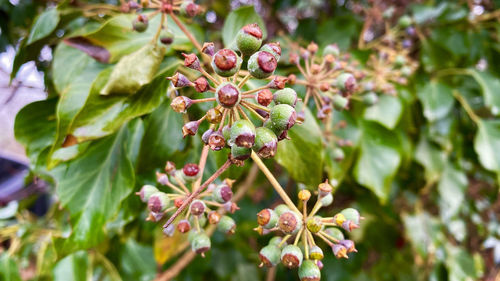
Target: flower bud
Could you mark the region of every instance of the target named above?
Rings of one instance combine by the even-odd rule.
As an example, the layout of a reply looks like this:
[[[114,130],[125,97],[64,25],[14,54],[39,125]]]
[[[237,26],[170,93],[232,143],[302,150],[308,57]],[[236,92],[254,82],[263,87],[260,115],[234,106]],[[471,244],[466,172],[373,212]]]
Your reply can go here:
[[[225,203],[224,202],[223,206],[226,211],[232,214],[236,213],[234,212],[240,209],[237,205],[236,203],[229,201]]]
[[[286,104],[295,107],[295,106],[297,102],[297,93],[291,88],[284,88],[284,89],[276,91],[274,94],[273,99],[274,100],[276,104]]]
[[[166,236],[171,237],[173,236],[175,231],[175,227],[174,224],[170,224],[170,225],[163,229],[163,232]]]
[[[340,258],[348,258],[347,253],[347,248],[340,244],[335,244],[332,246],[332,250],[335,256],[335,257]]]
[[[337,87],[343,92],[347,93],[351,93],[355,90],[356,86],[356,80],[352,74],[348,73],[341,73],[337,78]]]
[[[242,119],[233,123],[230,133],[230,142],[235,145],[239,147],[251,148],[255,142],[256,130],[254,125],[250,121]]]
[[[146,15],[140,14],[133,20],[132,26],[135,31],[139,32],[143,32],[147,30],[148,26],[148,18]]]
[[[244,147],[240,147],[236,145],[232,145],[231,148],[231,157],[236,160],[240,160],[242,161],[247,159],[250,157],[252,149]]]
[[[278,217],[274,211],[270,209],[264,209],[258,213],[257,216],[257,220],[258,224],[267,229],[271,229],[271,228],[275,227],[278,220]]]
[[[172,101],[170,105],[172,109],[176,112],[181,113],[185,113],[187,109],[188,108],[192,105],[192,101],[190,98],[183,96],[176,96]]]
[[[353,230],[354,229],[359,228],[359,225],[358,225],[353,222],[349,220],[347,220],[343,222],[341,226],[342,226],[342,228],[349,232]]]
[[[172,81],[173,85],[176,87],[182,88],[183,87],[189,87],[194,85],[187,77],[182,74],[177,72],[174,76],[171,77],[167,77],[166,79]]]
[[[188,135],[195,135],[199,127],[199,124],[201,124],[197,121],[191,121],[187,123],[182,127],[183,137],[185,137]]]
[[[263,79],[271,76],[274,72],[277,66],[277,61],[275,57],[271,53],[264,51],[258,51],[249,58],[248,63],[248,67],[247,65],[248,70],[252,76],[258,79]]]
[[[256,151],[259,156],[263,158],[269,158],[273,157],[276,153],[277,149],[277,144],[278,140],[276,136],[273,131],[265,127],[260,127],[256,129],[255,144],[254,142],[253,150]]]
[[[224,138],[223,134],[219,131],[215,131],[209,136],[208,140],[208,144],[211,149],[215,151],[218,151],[222,149],[226,144],[225,138]]]
[[[332,152],[333,159],[338,162],[344,160],[345,156],[344,152],[341,148],[337,147],[333,149]]]
[[[340,55],[340,51],[337,45],[338,44],[330,44],[325,47],[323,51],[323,56],[329,55],[333,55],[334,57],[338,57]]]
[[[260,48],[260,51],[265,51],[270,53],[275,57],[276,61],[280,61],[281,51],[280,43],[278,42],[271,42],[273,43],[268,43],[264,45]]]
[[[296,82],[296,76],[295,74],[291,74],[288,76],[288,80],[287,81],[289,85],[294,85]]]
[[[296,119],[296,113],[295,109],[291,106],[287,104],[278,104],[271,109],[270,116],[270,125],[273,131],[281,131],[290,129],[295,123]]]
[[[185,59],[184,60],[184,66],[195,70],[199,70],[201,69],[200,62],[197,56],[194,54],[193,53],[189,54],[182,53]]]
[[[321,260],[316,260],[316,264],[320,270],[322,270],[324,265],[323,264]]]
[[[202,254],[210,250],[211,246],[211,242],[209,237],[204,233],[198,233],[192,238],[191,243],[191,247],[192,251],[198,254]]]
[[[200,6],[196,4],[191,1],[183,1],[180,7],[180,14],[186,17],[194,17],[199,14],[200,14],[202,10]]]
[[[256,99],[259,104],[263,106],[268,106],[271,102],[273,99],[273,95],[269,89],[265,89],[260,91],[259,91],[256,96]]]
[[[194,82],[194,87],[197,92],[202,93],[203,93],[209,90],[210,88],[210,86],[206,78],[202,77],[198,77]]]
[[[217,124],[221,122],[222,118],[222,113],[216,108],[212,108],[207,111],[207,116],[206,118],[209,123],[213,124]]]
[[[234,84],[229,82],[224,82],[226,83],[221,83],[217,88],[215,92],[215,96],[218,103],[225,108],[232,108],[234,107],[240,102],[241,98],[240,91],[238,87]]]
[[[357,252],[357,250],[353,241],[351,240],[340,240],[339,243],[340,244],[344,246],[347,250],[347,253],[356,252]]]
[[[217,229],[222,232],[229,235],[234,234],[236,225],[235,221],[230,217],[228,216],[222,216],[217,226]]]
[[[167,161],[165,165],[165,168],[164,169],[166,173],[170,175],[174,173],[176,171],[176,167],[174,163],[170,161]]]
[[[286,234],[294,234],[298,232],[302,227],[303,225],[301,215],[292,211],[284,211],[280,216],[278,222],[278,228]]]
[[[230,187],[226,184],[221,184],[216,186],[212,193],[212,196],[215,201],[221,203],[225,203],[231,200],[233,195],[233,193]]]
[[[412,24],[412,20],[408,15],[404,15],[399,18],[398,23],[399,26],[404,29],[408,27]]]
[[[191,230],[191,226],[190,222],[186,219],[182,219],[184,220],[180,220],[177,225],[177,230],[182,233],[186,233],[190,231]]]
[[[289,207],[285,204],[281,204],[277,206],[274,209],[275,212],[278,217],[280,217],[284,212],[289,211],[290,211]]]
[[[283,264],[284,265],[289,268],[295,268],[299,267],[302,263],[303,259],[303,255],[301,250],[298,246],[292,245],[288,245],[283,248],[283,249],[281,253],[281,260]]]
[[[335,109],[340,111],[341,110],[346,109],[348,106],[349,100],[346,98],[338,94],[334,96],[333,97],[333,105]]]
[[[214,133],[214,130],[212,129],[208,129],[208,130],[204,132],[202,136],[202,140],[204,144],[208,145],[209,141],[209,139],[210,135]]]
[[[321,260],[325,257],[324,256],[323,252],[321,248],[315,245],[314,245],[310,247],[309,252],[309,256],[310,254],[311,259],[317,260]]]
[[[260,259],[262,263],[261,265],[268,267],[273,267],[275,266],[279,263],[280,259],[281,250],[275,245],[270,244],[260,250],[259,255],[259,259]]]
[[[362,100],[365,105],[371,106],[377,103],[378,101],[378,95],[374,92],[371,91],[363,95]]]
[[[156,176],[157,182],[163,185],[167,185],[169,181],[168,176],[166,174],[158,172],[156,172]]]
[[[198,216],[202,215],[205,211],[206,210],[206,206],[204,202],[200,200],[193,200],[193,201],[190,205],[190,211],[194,216]]]
[[[328,227],[330,228],[326,228],[324,231],[326,234],[338,240],[339,241],[344,239],[344,235],[340,229],[333,227]]]
[[[321,201],[322,206],[325,207],[331,205],[333,201],[333,196],[330,192],[330,194],[328,194],[320,199]]]
[[[174,200],[174,205],[176,208],[180,208],[183,204],[184,203],[184,199],[182,198],[177,198],[175,199]]]
[[[306,225],[307,229],[313,233],[317,233],[322,230],[323,226],[323,224],[321,220],[321,217],[317,216],[313,216],[315,217],[309,217],[307,220]]]
[[[285,85],[288,80],[289,79],[281,76],[275,76],[268,84],[269,88],[274,89],[284,89]]]
[[[311,260],[305,260],[300,267],[298,271],[298,274],[301,281],[320,281],[321,277],[321,273],[319,267]]]
[[[319,184],[318,187],[318,194],[320,198],[326,196],[332,192],[333,188],[328,182],[329,181],[325,181],[325,182]]]
[[[262,42],[263,33],[259,26],[255,23],[249,24],[240,29],[236,36],[236,44],[240,52],[245,55],[248,56],[252,54],[257,51],[260,47]]]
[[[242,60],[233,50],[227,49],[222,49],[217,51],[213,57],[211,63],[212,67],[217,74],[224,77],[229,77],[234,75],[240,69]]]
[[[310,191],[306,189],[303,189],[299,191],[298,196],[299,200],[304,201],[308,201],[310,199],[311,195]]]
[[[157,213],[164,212],[169,206],[170,200],[167,194],[159,191],[150,195],[150,196],[147,202],[148,202],[148,209],[152,212]]]
[[[138,195],[139,195],[142,202],[148,202],[149,199],[151,195],[157,192],[158,192],[158,190],[155,186],[149,185],[144,185],[139,192],[135,193]]]
[[[221,216],[217,211],[210,211],[208,214],[208,220],[210,224],[218,224],[220,220]]]
[[[202,52],[210,56],[211,58],[214,55],[215,51],[215,47],[213,42],[205,42],[202,47]]]

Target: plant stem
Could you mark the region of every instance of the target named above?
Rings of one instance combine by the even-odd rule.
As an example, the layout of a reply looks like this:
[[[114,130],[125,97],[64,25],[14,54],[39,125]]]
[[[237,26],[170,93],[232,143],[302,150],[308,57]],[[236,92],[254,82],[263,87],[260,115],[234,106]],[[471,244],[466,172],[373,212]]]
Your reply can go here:
[[[193,191],[197,189],[200,185],[202,180],[205,167],[209,149],[209,147],[208,145],[204,145],[201,155],[199,163],[199,170],[200,176],[195,182],[192,187],[192,189]]]
[[[301,214],[301,213],[286,193],[282,187],[273,175],[265,165],[257,154],[253,151],[252,150],[251,157],[253,160],[268,179],[273,187],[288,207],[299,214]]]
[[[459,92],[455,90],[453,93],[454,97],[457,99],[464,109],[473,122],[477,124],[481,121],[480,117],[475,114],[473,110],[470,106],[468,102],[466,100]]]
[[[194,37],[193,35],[184,25],[177,17],[172,11],[170,14],[170,15],[174,21],[177,25],[183,32],[193,44],[195,47],[200,53],[201,54],[203,54],[202,49],[202,47]]]

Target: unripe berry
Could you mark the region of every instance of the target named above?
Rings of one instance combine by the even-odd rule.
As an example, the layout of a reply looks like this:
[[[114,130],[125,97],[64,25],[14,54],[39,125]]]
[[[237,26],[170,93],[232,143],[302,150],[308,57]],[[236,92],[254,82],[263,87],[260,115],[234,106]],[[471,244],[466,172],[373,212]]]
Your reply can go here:
[[[321,201],[322,206],[326,207],[327,206],[331,205],[333,201],[333,196],[331,193],[325,196],[320,199]]]
[[[212,191],[212,195],[214,200],[220,203],[225,203],[231,200],[233,195],[233,193],[230,187],[226,184],[221,184],[217,186],[216,186],[214,190]]]
[[[210,57],[214,57],[213,56],[215,52],[215,46],[213,42],[205,42],[202,47],[202,52],[210,56]]]
[[[412,20],[408,15],[404,15],[399,18],[398,23],[399,26],[404,29],[408,27],[412,24]]]
[[[341,73],[337,78],[337,86],[342,92],[351,93],[355,90],[356,86],[356,80],[352,74],[348,73]]]
[[[204,144],[208,145],[209,141],[209,139],[210,135],[214,133],[214,130],[210,128],[203,133],[201,138]]]
[[[230,143],[238,146],[239,147],[243,147],[250,148],[254,145],[255,141],[256,130],[254,125],[250,121],[242,119],[233,123],[230,133]]]
[[[199,127],[199,124],[201,124],[197,121],[191,121],[187,123],[182,127],[183,137],[185,137],[188,135],[195,135]]]
[[[261,261],[263,266],[270,267],[276,266],[279,263],[280,259],[281,250],[275,245],[268,245],[260,250],[259,254],[259,258]]]
[[[261,51],[265,51],[270,53],[275,57],[276,61],[279,61],[281,54],[281,50],[280,43],[278,42],[274,42],[272,43],[268,43],[262,46],[260,50]]]
[[[172,101],[170,105],[172,109],[176,112],[181,113],[185,113],[188,108],[192,105],[192,101],[190,98],[183,96],[176,96]]]
[[[347,248],[340,244],[335,244],[332,246],[332,250],[335,256],[335,257],[340,258],[348,258],[347,253]]]
[[[182,233],[186,233],[190,231],[191,230],[191,226],[190,222],[186,219],[182,219],[184,220],[180,220],[177,225],[177,230]]]
[[[344,151],[340,148],[337,147],[333,149],[332,152],[333,159],[338,162],[344,160],[345,156]]]
[[[230,217],[228,216],[222,216],[217,226],[217,229],[222,232],[226,234],[234,234],[236,225],[235,221]]]
[[[182,74],[177,72],[174,76],[165,78],[168,80],[171,80],[173,85],[176,87],[180,88],[185,87],[189,87],[194,85],[187,77]]]
[[[194,216],[198,216],[202,215],[205,211],[206,210],[206,206],[204,202],[200,200],[193,200],[193,201],[190,205],[190,211]]]
[[[234,212],[240,209],[237,205],[236,203],[229,201],[225,203],[224,202],[223,206],[226,211],[232,214],[236,213]]]
[[[242,60],[233,50],[227,49],[221,49],[215,53],[212,59],[211,65],[215,72],[219,75],[225,77],[229,77],[234,75],[240,69]]]
[[[369,106],[376,104],[378,101],[378,95],[374,92],[371,91],[363,95],[362,99],[363,103]]]
[[[308,44],[307,48],[308,52],[314,55],[318,50],[318,45],[314,42],[312,42]]]
[[[211,242],[209,236],[204,233],[197,233],[192,239],[191,243],[191,247],[192,251],[198,254],[202,254],[207,251],[210,250],[211,246]]]
[[[229,125],[225,125],[222,130],[222,133],[225,139],[228,140],[230,139],[230,133],[231,129]]]
[[[284,89],[287,81],[289,79],[281,76],[275,76],[268,84],[269,88],[274,89]]]
[[[401,69],[401,75],[404,77],[409,77],[412,73],[412,69],[408,66],[403,66]]]
[[[163,232],[166,236],[171,237],[174,235],[175,230],[175,226],[174,224],[170,224],[170,225],[163,229]]]
[[[267,229],[270,229],[276,226],[276,224],[278,221],[278,217],[274,211],[270,209],[264,209],[258,213],[257,216],[257,220],[258,224]]]
[[[283,248],[283,249],[281,253],[281,260],[284,265],[289,268],[295,268],[299,267],[302,263],[303,259],[303,255],[301,250],[298,246],[292,245],[288,245]]]
[[[361,216],[360,217],[359,211],[353,208],[346,208],[340,212],[345,218],[345,219],[353,222],[354,223],[359,225]]]
[[[277,206],[273,209],[279,218],[284,212],[289,211],[290,211],[289,207],[285,204],[281,204]]]
[[[326,196],[332,192],[333,188],[327,181],[324,182],[319,184],[318,187],[318,194],[320,198]]]
[[[166,29],[162,29],[159,39],[161,43],[165,45],[169,45],[173,43],[174,39],[174,35],[170,30]]]
[[[394,63],[394,67],[399,68],[406,64],[406,58],[402,55],[397,55],[395,58]]]
[[[147,16],[143,15],[144,14],[139,14],[133,21],[132,26],[135,31],[139,32],[143,32],[147,30],[148,26],[148,20]]]
[[[226,143],[225,139],[223,135],[220,131],[215,131],[209,136],[208,140],[208,144],[211,149],[215,151],[218,151],[225,147]]]
[[[183,198],[178,198],[174,199],[174,205],[176,208],[180,208],[183,204],[184,202]]]
[[[356,252],[357,252],[357,250],[353,241],[351,240],[340,240],[339,243],[340,244],[344,246],[347,250],[347,253]]]
[[[270,116],[270,125],[274,131],[281,131],[290,129],[295,123],[296,119],[296,113],[295,109],[291,106],[287,104],[280,104],[275,106],[271,109]]]
[[[353,230],[354,229],[359,228],[359,225],[358,225],[353,222],[349,220],[347,220],[343,222],[341,226],[342,226],[342,228],[349,232]]]
[[[222,118],[222,113],[216,108],[212,108],[207,111],[207,121],[212,124],[217,124],[221,122]]]
[[[264,51],[258,51],[249,58],[248,63],[248,70],[252,76],[258,79],[263,79],[271,76],[274,72],[277,66],[277,61],[275,57],[271,53]]]
[[[236,145],[232,145],[231,148],[231,155],[233,159],[240,160],[242,161],[247,159],[250,157],[251,153],[251,148],[241,147],[240,147]]]
[[[156,176],[157,182],[163,185],[167,185],[169,182],[168,176],[166,174],[158,172],[156,172]]]
[[[274,94],[273,99],[274,100],[276,104],[286,104],[295,107],[295,106],[297,102],[297,93],[291,88],[284,88],[284,89],[276,91]]]
[[[305,260],[300,267],[298,271],[298,274],[301,281],[320,281],[321,277],[321,273],[319,267],[316,265],[314,261],[310,260]]]
[[[194,87],[197,92],[202,93],[208,91],[210,88],[210,86],[206,78],[202,77],[198,77],[194,82]]]
[[[340,55],[340,51],[337,45],[338,44],[330,44],[325,47],[323,51],[323,56],[330,55],[335,56],[333,57],[338,57]]]
[[[307,229],[313,233],[317,233],[322,230],[323,226],[323,224],[321,220],[321,217],[315,216],[307,219],[306,225]]]
[[[280,243],[282,248],[283,247],[287,245],[287,244],[285,241],[282,245],[283,238],[279,236],[274,236],[276,237],[271,238],[268,244],[270,245],[274,245],[279,247]]]
[[[284,211],[280,216],[278,222],[278,228],[286,234],[295,234],[301,229],[303,225],[302,219],[300,215],[292,211]]]
[[[269,158],[273,157],[276,153],[277,149],[277,144],[278,140],[276,136],[273,131],[265,127],[260,127],[256,129],[256,134],[255,143],[252,149],[257,152],[258,155],[263,158]]]
[[[338,95],[333,96],[333,105],[336,110],[342,110],[347,108],[348,106],[349,100],[341,95],[337,94]]]
[[[325,229],[324,232],[330,236],[338,240],[339,241],[344,239],[344,235],[340,229],[334,227],[330,227]]]
[[[217,211],[212,211],[208,213],[208,220],[210,224],[218,224],[220,220],[221,216]]]
[[[241,53],[247,56],[251,55],[259,49],[262,43],[262,39],[263,35],[262,31],[259,26],[255,23],[246,25],[237,33],[236,38],[236,44],[238,48]]]
[[[197,56],[194,54],[193,53],[189,54],[182,53],[185,59],[184,60],[184,66],[195,70],[199,70],[201,69],[200,62]]]
[[[144,185],[138,193],[135,194],[139,195],[142,202],[148,202],[148,201],[152,194],[153,194],[156,192],[158,192],[158,190],[155,186],[149,185]]]
[[[256,99],[259,104],[263,106],[268,106],[271,102],[273,100],[273,96],[272,92],[268,89],[264,89],[264,90],[259,91],[256,96]]]
[[[149,199],[148,200],[148,209],[152,212],[157,213],[164,212],[169,206],[170,200],[167,194],[159,191],[150,195]]]
[[[297,82],[296,81],[297,78],[295,74],[291,74],[287,77],[288,79],[287,81],[289,85],[293,85]]]
[[[201,176],[199,172],[200,170],[198,165],[193,163],[189,163],[185,165],[182,170],[182,178],[188,183],[193,182],[199,178]]]
[[[317,260],[321,260],[325,257],[324,256],[323,252],[321,248],[315,245],[314,245],[310,247],[309,252],[309,256],[310,254],[311,259]]]
[[[221,83],[217,88],[215,92],[215,96],[218,103],[222,106],[226,108],[232,108],[238,104],[240,102],[241,98],[240,91],[238,87],[234,84],[229,82],[224,82],[226,83]]]
[[[183,1],[180,7],[180,14],[186,17],[193,17],[201,13],[201,9],[202,10],[200,6],[196,4],[191,1]]]

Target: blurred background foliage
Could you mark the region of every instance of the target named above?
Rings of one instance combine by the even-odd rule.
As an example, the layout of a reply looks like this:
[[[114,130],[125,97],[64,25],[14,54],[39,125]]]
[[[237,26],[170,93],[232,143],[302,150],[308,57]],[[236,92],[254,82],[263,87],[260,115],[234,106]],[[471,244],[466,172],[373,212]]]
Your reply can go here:
[[[498,192],[500,177],[500,37],[500,1],[481,0],[457,1],[351,1],[235,0],[199,2],[206,8],[206,15],[187,20],[190,28],[200,42],[213,41],[220,45],[245,23],[257,20],[265,22],[268,39],[281,40],[285,56],[293,42],[305,47],[311,40],[322,46],[334,43],[363,63],[376,49],[365,46],[383,34],[384,23],[394,26],[401,15],[410,15],[414,22],[409,56],[420,64],[406,85],[398,85],[395,100],[368,106],[355,102],[348,111],[335,111],[333,120],[345,120],[348,126],[335,132],[354,145],[346,149],[343,162],[334,161],[327,146],[323,145],[321,131],[314,123],[295,126],[293,137],[274,162],[267,162],[276,176],[291,194],[295,194],[298,182],[314,187],[328,176],[340,182],[333,207],[323,211],[332,213],[348,206],[356,207],[366,219],[350,238],[356,241],[358,253],[347,260],[336,260],[331,253],[325,255],[322,280],[500,280],[500,203]],[[31,172],[26,182],[44,180],[51,185],[46,198],[50,206],[46,213],[34,213],[32,204],[40,194],[30,194],[13,207],[9,204],[0,210],[0,280],[151,280],[178,262],[183,237],[164,238],[158,225],[146,221],[146,208],[134,194],[143,184],[155,182],[154,173],[161,170],[166,160],[182,163],[197,161],[202,145],[198,137],[182,139],[182,116],[171,111],[166,93],[168,84],[164,77],[172,75],[181,62],[180,52],[193,49],[191,44],[179,30],[174,30],[175,37],[155,78],[135,95],[104,98],[98,94],[99,84],[119,58],[138,49],[151,38],[152,28],[144,33],[134,33],[130,27],[131,16],[119,14],[90,14],[85,8],[93,1],[14,1],[0,0],[0,52],[10,45],[17,49],[12,72],[13,78],[23,63],[33,60],[44,76],[48,99],[30,104],[19,112],[15,126],[16,139],[26,147]],[[174,280],[265,280],[267,272],[258,268],[258,251],[269,239],[258,235],[251,229],[256,226],[255,213],[280,201],[262,174],[258,174],[247,195],[240,203],[241,209],[232,216],[237,221],[237,234],[227,238],[219,233],[214,233],[212,249],[205,258],[196,257]],[[107,49],[111,55],[109,61],[101,62],[66,44],[67,38],[81,36]],[[249,161],[243,168],[233,168],[224,175],[237,180],[236,187],[244,181],[252,165]],[[207,173],[213,172],[225,160],[223,155],[210,154]],[[278,266],[276,280],[296,280],[297,273]],[[295,71],[284,58],[280,69],[284,75]],[[71,133],[79,144],[61,147]],[[49,48],[51,59],[41,59],[40,51]],[[393,9],[393,14],[381,20],[380,14]],[[372,11],[370,26],[366,29],[368,14]]]

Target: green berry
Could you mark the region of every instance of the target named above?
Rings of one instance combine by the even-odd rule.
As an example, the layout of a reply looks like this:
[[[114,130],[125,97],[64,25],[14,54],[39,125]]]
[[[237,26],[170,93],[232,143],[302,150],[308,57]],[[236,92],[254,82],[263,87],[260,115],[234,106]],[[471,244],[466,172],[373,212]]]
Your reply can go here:
[[[261,249],[259,253],[259,257],[263,265],[267,267],[271,267],[275,266],[279,263],[280,259],[281,250],[275,245],[269,245]]]
[[[132,26],[135,31],[139,32],[143,32],[147,30],[148,26],[148,20],[147,16],[140,14],[133,20]]]
[[[295,212],[289,210],[282,213],[279,218],[278,222],[278,226],[280,230],[284,232],[286,234],[294,234],[296,233],[302,228],[303,224],[301,215]]]
[[[303,255],[301,250],[298,246],[292,245],[288,245],[283,248],[283,249],[281,253],[281,260],[284,265],[289,268],[295,268],[299,267],[302,263],[303,259]]]
[[[239,147],[251,148],[255,143],[256,131],[255,127],[249,120],[242,119],[233,123],[231,127],[230,136],[230,143],[235,145]]]
[[[392,18],[392,15],[393,17],[395,11],[395,7],[393,6],[391,6],[385,10],[382,15],[384,19],[388,19]]]
[[[275,213],[279,216],[278,217],[285,212],[290,210],[288,206],[285,204],[281,204],[277,206],[274,209]]]
[[[236,43],[239,50],[244,55],[248,56],[256,52],[260,47],[262,43],[262,39],[263,35],[262,31],[259,26],[255,23],[246,25],[237,33],[236,38]]]
[[[345,157],[344,151],[341,148],[337,147],[333,149],[332,152],[333,159],[338,162],[342,161]]]
[[[394,61],[394,66],[397,68],[399,68],[406,64],[406,58],[402,55],[397,55]]]
[[[339,228],[330,227],[325,229],[324,232],[330,236],[340,241],[344,239],[344,235],[341,230],[337,229]]]
[[[252,76],[258,79],[263,79],[271,76],[274,72],[277,66],[277,60],[273,54],[266,51],[258,51],[249,58],[248,63],[248,67],[247,65],[248,70]]]
[[[222,216],[217,226],[217,229],[222,232],[226,234],[234,234],[236,226],[236,224],[234,220],[231,217],[227,216]]]
[[[321,217],[317,216],[315,216],[307,219],[306,225],[307,229],[313,233],[317,233],[322,230],[323,226],[323,224],[321,220]]]
[[[139,192],[135,194],[139,195],[142,202],[148,202],[148,201],[150,197],[153,193],[158,192],[158,190],[155,186],[149,185],[144,185]]]
[[[345,219],[351,221],[356,224],[359,225],[360,221],[360,216],[359,211],[353,208],[346,208],[340,212],[343,216],[344,214]]]
[[[272,43],[268,43],[264,45],[260,48],[260,51],[265,51],[270,53],[275,56],[276,61],[280,61],[281,51],[280,43],[278,42],[274,42]]]
[[[211,65],[215,72],[219,75],[225,77],[229,77],[234,75],[240,69],[242,60],[233,50],[227,49],[222,49],[217,51],[212,58]]]
[[[282,243],[283,239],[281,236],[276,236],[270,239],[272,240],[269,241],[269,245],[273,245],[278,246]],[[284,242],[281,247],[283,247],[287,245],[287,244],[288,243]]]
[[[401,75],[404,77],[409,77],[412,73],[412,69],[408,66],[403,66],[401,69]]]
[[[320,281],[321,277],[321,273],[319,268],[314,261],[310,260],[305,260],[300,267],[298,271],[298,274],[301,281]]]
[[[324,256],[323,252],[321,248],[315,245],[314,245],[310,247],[309,252],[310,257],[315,260],[321,260],[325,257]]]
[[[342,110],[347,108],[348,106],[349,100],[341,95],[340,94],[336,94],[338,95],[333,96],[332,102],[335,109],[338,110]]]
[[[161,43],[165,45],[169,45],[173,43],[174,39],[174,34],[168,29],[162,29],[161,33],[160,31],[160,35],[159,39]]]
[[[256,129],[255,142],[253,148],[254,152],[255,150],[259,156],[263,158],[270,158],[274,156],[277,150],[277,144],[278,140],[276,135],[272,130],[265,127],[260,127]]]
[[[279,217],[276,214],[272,209],[264,209],[257,214],[257,221],[259,225],[267,229],[270,229],[276,226]]]
[[[170,200],[167,194],[159,191],[150,195],[149,199],[148,200],[148,207],[151,212],[157,213],[164,212],[169,206]]]
[[[371,91],[363,95],[362,99],[363,103],[369,106],[371,106],[377,103],[378,101],[378,95],[374,92]]]
[[[233,193],[230,187],[226,184],[221,184],[217,186],[216,186],[214,190],[212,192],[212,196],[215,201],[219,203],[225,203],[231,200],[233,195]]]
[[[352,74],[348,73],[343,73],[338,76],[336,80],[337,86],[342,92],[351,93],[353,92],[356,86],[356,80]]]
[[[237,160],[245,160],[249,158],[251,154],[251,148],[241,147],[240,147],[236,145],[232,145],[231,148],[231,157]]]
[[[323,207],[324,205],[325,207],[330,205],[333,201],[333,196],[331,193],[325,196],[320,199]]]
[[[404,15],[399,18],[398,24],[401,28],[405,28],[409,27],[412,23],[412,21],[411,17],[407,15]]]
[[[210,250],[211,246],[211,242],[209,236],[204,233],[196,233],[192,238],[191,243],[191,247],[192,251],[198,254],[201,254]]]
[[[275,106],[271,109],[270,116],[270,125],[273,129],[273,131],[281,131],[290,129],[295,123],[297,115],[295,109],[291,106],[287,104],[280,104]]]
[[[293,107],[295,107],[295,106],[297,102],[297,93],[291,88],[284,88],[284,89],[276,91],[274,94],[273,99],[274,100],[276,104],[287,104]]]
[[[330,44],[325,47],[323,51],[323,56],[329,55],[333,55],[334,57],[338,57],[340,55],[340,51],[337,45],[338,44]]]

